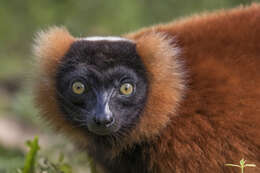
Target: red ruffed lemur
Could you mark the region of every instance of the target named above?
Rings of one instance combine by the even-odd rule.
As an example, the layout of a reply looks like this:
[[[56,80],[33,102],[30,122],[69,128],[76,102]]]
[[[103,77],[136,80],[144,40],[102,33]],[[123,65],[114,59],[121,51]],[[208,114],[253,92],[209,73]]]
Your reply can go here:
[[[34,47],[37,63],[37,75],[35,87],[35,101],[42,115],[48,120],[60,131],[68,135],[74,141],[86,150],[95,161],[98,167],[106,173],[185,173],[239,172],[238,168],[225,167],[224,163],[237,163],[242,157],[255,164],[257,168],[246,168],[248,173],[260,172],[260,5],[254,4],[249,7],[240,7],[236,9],[195,16],[168,24],[145,28],[140,31],[124,35],[120,37],[97,37],[75,38],[63,27],[54,27],[38,33]]]

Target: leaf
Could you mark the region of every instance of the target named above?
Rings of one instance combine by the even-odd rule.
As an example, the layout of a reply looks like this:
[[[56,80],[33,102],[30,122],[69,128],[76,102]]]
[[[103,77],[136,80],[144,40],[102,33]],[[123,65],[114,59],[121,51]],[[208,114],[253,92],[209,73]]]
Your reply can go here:
[[[245,167],[256,167],[256,165],[254,164],[245,164]]]
[[[34,171],[36,163],[36,158],[38,150],[40,150],[40,148],[38,144],[38,137],[35,137],[33,141],[27,141],[27,144],[29,148],[30,148],[28,153],[27,153],[25,162],[24,167],[22,173],[34,173]]]
[[[59,163],[62,163],[64,160],[64,154],[62,153],[60,153],[59,157],[59,161],[58,159]]]
[[[241,168],[240,167],[239,165],[231,164],[225,164],[225,166],[237,167]]]
[[[68,164],[63,164],[59,166],[60,171],[64,173],[72,173],[72,167]]]
[[[240,161],[240,165],[243,166],[244,166],[244,165],[246,161],[247,160],[241,159]]]

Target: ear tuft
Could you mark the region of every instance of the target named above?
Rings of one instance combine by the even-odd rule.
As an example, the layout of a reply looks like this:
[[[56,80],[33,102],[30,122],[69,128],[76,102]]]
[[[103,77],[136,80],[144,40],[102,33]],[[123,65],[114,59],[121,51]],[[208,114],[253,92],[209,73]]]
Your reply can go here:
[[[61,129],[65,129],[73,134],[74,131],[74,136],[76,137],[82,133],[76,129],[72,129],[65,121],[60,115],[62,115],[59,109],[58,102],[56,98],[57,90],[56,92],[55,83],[56,85],[55,77],[57,73],[57,68],[62,59],[71,46],[76,40],[64,27],[51,27],[51,28],[37,33],[35,38],[35,42],[33,46],[34,55],[36,58],[35,67],[35,71],[33,75],[34,79],[33,87],[34,91],[34,101],[36,106],[44,117],[52,124],[56,124],[55,128],[58,130]]]
[[[75,41],[75,38],[72,36],[70,34],[64,27],[52,27],[44,31],[41,31],[36,34],[35,43],[33,46],[33,51],[37,61],[37,63],[40,67],[39,68],[43,71],[48,72],[53,75],[56,66],[59,62],[60,60],[68,50],[73,42]]]
[[[132,38],[136,44],[136,49],[144,64],[146,68],[149,82],[149,92],[147,102],[142,115],[139,123],[137,127],[132,134],[133,134],[135,140],[142,140],[144,137],[149,138],[159,133],[161,129],[167,125],[171,118],[171,116],[175,116],[178,104],[182,98],[184,93],[185,87],[185,75],[183,67],[180,61],[180,56],[181,52],[179,47],[177,47],[176,43],[175,38],[164,33],[160,32],[148,32],[137,38]]]

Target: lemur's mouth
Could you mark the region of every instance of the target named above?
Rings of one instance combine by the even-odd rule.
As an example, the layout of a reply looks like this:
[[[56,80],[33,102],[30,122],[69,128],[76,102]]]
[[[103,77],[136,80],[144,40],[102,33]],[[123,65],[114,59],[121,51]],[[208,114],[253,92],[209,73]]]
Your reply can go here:
[[[103,128],[89,128],[91,127],[87,128],[90,129],[88,130],[97,135],[103,135],[101,136],[110,135],[112,132],[113,134],[113,131],[109,129]]]
[[[116,132],[119,128],[114,118],[113,120],[106,122],[100,122],[96,120],[92,120],[88,121],[87,126],[89,131],[97,135],[103,135],[101,136],[108,135],[109,135]]]

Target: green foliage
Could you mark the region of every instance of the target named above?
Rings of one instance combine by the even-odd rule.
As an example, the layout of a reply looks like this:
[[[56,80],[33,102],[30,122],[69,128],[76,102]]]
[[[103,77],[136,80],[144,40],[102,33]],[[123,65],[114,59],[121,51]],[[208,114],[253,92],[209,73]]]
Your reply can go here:
[[[24,155],[20,150],[16,149],[8,149],[4,147],[0,146],[0,172],[5,172],[9,171],[14,170],[19,167],[22,167],[23,165],[24,159]]]
[[[240,165],[232,164],[225,164],[225,166],[234,167],[239,167],[241,169],[241,173],[244,173],[244,168],[247,167],[256,167],[256,165],[254,164],[246,164],[246,160],[242,159],[240,161]]]
[[[28,124],[37,125],[39,128],[43,126],[43,125],[42,121],[40,121],[38,116],[35,116],[39,114],[38,113],[33,103],[33,96],[31,87],[28,86],[28,84],[25,88],[27,89],[22,88],[15,96],[13,100],[10,105],[11,111],[11,113],[15,115],[19,115],[20,118],[22,118],[22,120]]]
[[[249,4],[258,0],[196,0],[196,2],[189,0],[177,1],[179,0],[165,0],[161,1],[155,0],[133,0],[129,1],[115,0],[106,1],[100,0],[49,0],[31,0],[17,1],[1,0],[0,3],[0,46],[0,80],[7,77],[22,77],[29,67],[31,51],[31,46],[34,35],[39,29],[44,29],[49,26],[56,25],[65,25],[71,32],[77,36],[82,35],[116,35],[136,30],[142,27],[170,21],[181,16],[185,16],[202,11],[207,11],[222,8],[229,8],[243,4]]]
[[[35,172],[35,168],[36,162],[37,153],[40,149],[39,145],[38,144],[38,137],[34,137],[36,138],[32,141],[27,141],[27,144],[30,149],[26,156],[25,164],[23,169],[22,172],[23,173],[33,173]]]
[[[72,168],[65,160],[65,158],[63,154],[60,154],[57,162],[50,161],[48,158],[40,156],[38,154],[40,147],[38,143],[38,137],[34,137],[36,138],[32,141],[28,141],[27,144],[28,148],[29,146],[29,150],[27,154],[26,155],[24,166],[22,169],[18,169],[17,172],[18,173],[72,173]]]
[[[38,168],[40,173],[46,172],[49,173],[72,173],[72,168],[69,164],[64,161],[64,155],[62,154],[60,154],[58,161],[59,162],[54,163],[45,158],[42,158],[41,163],[40,163]]]

